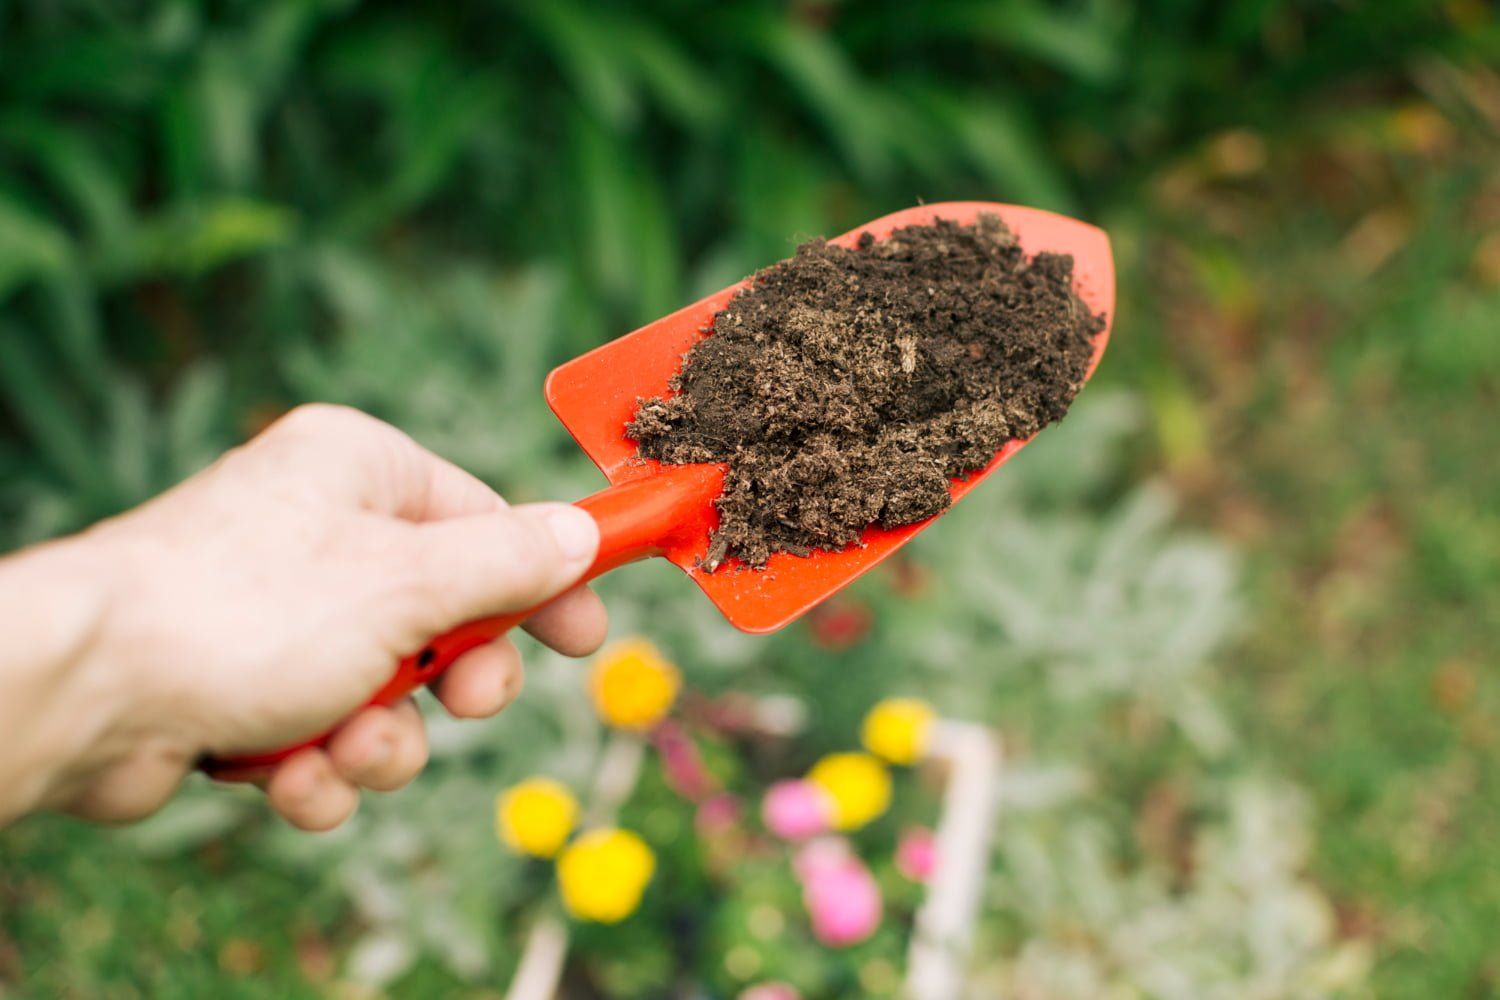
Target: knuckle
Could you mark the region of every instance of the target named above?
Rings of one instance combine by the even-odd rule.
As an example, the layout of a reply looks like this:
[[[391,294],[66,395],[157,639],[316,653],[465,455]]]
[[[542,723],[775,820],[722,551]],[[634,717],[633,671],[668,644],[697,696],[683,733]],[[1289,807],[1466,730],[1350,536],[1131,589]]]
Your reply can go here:
[[[360,411],[346,405],[320,402],[299,404],[274,422],[264,433],[271,437],[316,437],[338,430],[354,426],[368,426],[374,419]]]

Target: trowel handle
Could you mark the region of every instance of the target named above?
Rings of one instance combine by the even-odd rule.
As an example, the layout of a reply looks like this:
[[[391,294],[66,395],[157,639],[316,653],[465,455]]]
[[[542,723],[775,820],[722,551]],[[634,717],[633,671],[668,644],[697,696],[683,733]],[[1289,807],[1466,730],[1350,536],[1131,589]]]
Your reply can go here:
[[[598,521],[601,539],[597,556],[581,580],[587,581],[621,565],[668,551],[675,545],[705,535],[713,519],[712,503],[722,489],[722,469],[716,465],[667,467],[650,475],[607,488],[575,503]],[[546,602],[528,609],[471,621],[435,638],[399,662],[392,678],[367,701],[366,706],[395,704],[421,686],[431,683],[465,652],[498,638],[546,606]],[[228,757],[205,757],[199,767],[216,780],[251,781],[266,776],[274,765],[306,748],[324,745],[338,726],[281,749]]]

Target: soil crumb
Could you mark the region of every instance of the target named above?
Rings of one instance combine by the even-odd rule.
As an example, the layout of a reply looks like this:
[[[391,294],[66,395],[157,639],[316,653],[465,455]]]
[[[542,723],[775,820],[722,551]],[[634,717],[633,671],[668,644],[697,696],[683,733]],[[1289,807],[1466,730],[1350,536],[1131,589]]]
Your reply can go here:
[[[702,565],[711,572],[730,556],[759,568],[778,550],[806,556],[815,548],[836,550],[854,543],[871,523],[890,528],[926,519],[950,506],[949,482],[986,466],[1001,446],[1061,418],[1080,388],[1103,317],[1091,313],[1072,288],[1073,257],[1044,253],[1025,259],[1011,231],[995,215],[983,215],[970,227],[946,221],[900,229],[879,242],[866,232],[851,250],[816,239],[799,246],[794,256],[760,272],[714,319],[706,335],[686,355],[668,396],[641,400],[626,430],[644,456],[672,464],[727,462],[726,490],[717,503],[722,518]]]

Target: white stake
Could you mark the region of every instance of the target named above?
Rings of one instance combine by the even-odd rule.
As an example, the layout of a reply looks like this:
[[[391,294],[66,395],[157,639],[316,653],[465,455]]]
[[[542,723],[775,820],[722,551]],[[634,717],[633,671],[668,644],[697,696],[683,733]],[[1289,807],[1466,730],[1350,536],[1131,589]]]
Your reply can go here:
[[[958,1000],[964,987],[968,954],[982,901],[998,807],[1002,756],[997,742],[988,729],[975,724],[944,719],[935,723],[931,756],[946,760],[951,768],[936,836],[937,868],[917,916],[908,956],[906,991],[910,1000]]]

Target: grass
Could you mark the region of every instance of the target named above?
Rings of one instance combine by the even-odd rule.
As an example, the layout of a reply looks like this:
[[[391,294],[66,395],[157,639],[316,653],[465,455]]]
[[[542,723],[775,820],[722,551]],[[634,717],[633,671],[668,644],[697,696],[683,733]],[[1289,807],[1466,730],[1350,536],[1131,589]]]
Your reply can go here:
[[[1159,453],[1197,518],[1236,541],[1247,553],[1255,624],[1234,657],[1238,711],[1260,750],[1314,793],[1318,807],[1315,874],[1335,896],[1342,933],[1371,939],[1380,958],[1372,979],[1383,998],[1500,996],[1500,971],[1489,930],[1500,922],[1500,871],[1493,849],[1500,835],[1500,679],[1491,668],[1500,628],[1500,480],[1490,451],[1500,412],[1500,240],[1495,131],[1461,137],[1447,116],[1421,102],[1340,127],[1314,143],[1278,142],[1240,134],[1223,141],[1255,146],[1254,169],[1224,173],[1222,144],[1159,181],[1132,263],[1132,318],[1122,312],[1121,331],[1150,341],[1121,376],[1153,386]]]
[[[337,938],[341,905],[307,897],[306,887],[290,875],[256,865],[232,846],[164,863],[146,863],[123,852],[108,833],[60,819],[26,822],[8,833],[0,850],[0,904],[6,936],[0,946],[0,996],[31,998],[151,998],[318,996],[314,981],[332,973],[329,941]]]

